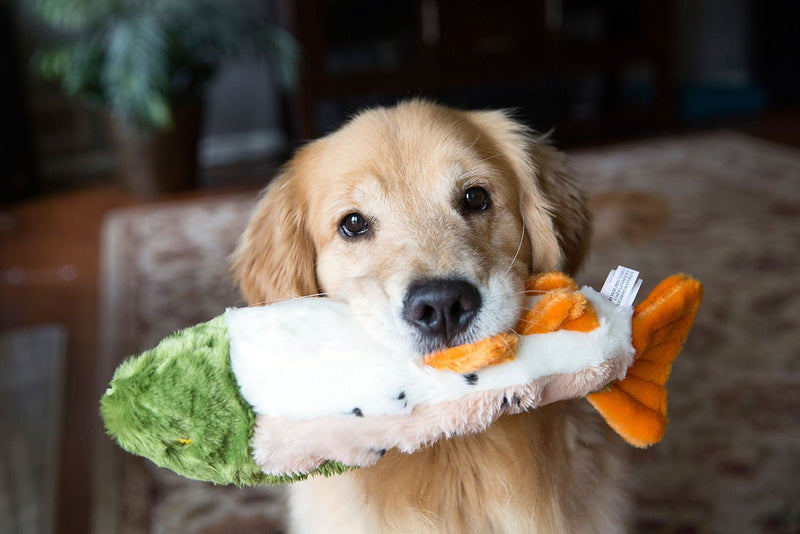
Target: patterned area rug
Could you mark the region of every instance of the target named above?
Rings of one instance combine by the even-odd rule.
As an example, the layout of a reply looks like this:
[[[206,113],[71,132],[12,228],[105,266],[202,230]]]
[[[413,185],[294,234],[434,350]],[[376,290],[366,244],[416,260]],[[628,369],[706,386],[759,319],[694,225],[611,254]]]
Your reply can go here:
[[[596,244],[580,280],[599,288],[609,268],[620,264],[639,269],[645,279],[644,293],[665,276],[681,270],[697,276],[706,285],[706,298],[683,355],[678,359],[669,385],[671,425],[663,442],[648,451],[631,451],[637,515],[636,533],[800,533],[800,337],[800,276],[800,153],[734,133],[723,132],[651,141],[572,153],[572,165],[591,196],[596,218]],[[104,304],[105,366],[100,375],[104,387],[120,357],[148,348],[173,330],[212,317],[239,300],[227,273],[226,260],[253,204],[252,197],[236,196],[185,204],[123,210],[109,217],[104,232]],[[99,437],[95,525],[97,533],[182,532],[283,532],[283,502],[280,488],[234,489],[188,481],[116,450],[104,436]]]

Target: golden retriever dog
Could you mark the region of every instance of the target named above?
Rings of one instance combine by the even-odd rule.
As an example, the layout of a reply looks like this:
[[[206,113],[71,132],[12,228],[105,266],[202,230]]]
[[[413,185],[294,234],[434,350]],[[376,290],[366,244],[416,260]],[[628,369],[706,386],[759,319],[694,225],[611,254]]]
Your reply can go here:
[[[513,328],[520,312],[524,282],[531,273],[553,270],[575,273],[585,254],[591,226],[584,197],[568,173],[564,157],[502,111],[456,111],[421,100],[360,113],[338,131],[302,147],[265,191],[254,212],[234,256],[234,273],[247,301],[253,305],[315,294],[348,302],[368,332],[420,354],[476,340]],[[373,467],[330,478],[315,478],[290,486],[290,528],[295,533],[604,533],[624,532],[629,517],[620,442],[583,399],[553,404],[521,415],[504,416],[484,433],[446,440],[412,455],[390,451]]]

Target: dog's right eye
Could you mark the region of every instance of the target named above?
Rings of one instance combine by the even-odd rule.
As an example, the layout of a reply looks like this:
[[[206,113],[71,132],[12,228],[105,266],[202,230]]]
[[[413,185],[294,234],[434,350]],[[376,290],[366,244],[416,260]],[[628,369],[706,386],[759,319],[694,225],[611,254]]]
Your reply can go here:
[[[347,215],[342,219],[339,225],[339,231],[342,236],[348,238],[354,238],[365,234],[369,229],[369,224],[366,218],[359,213],[355,212]]]
[[[489,209],[491,205],[491,200],[488,191],[482,187],[475,186],[467,189],[464,193],[462,200],[462,208],[467,212],[476,212],[485,211]]]

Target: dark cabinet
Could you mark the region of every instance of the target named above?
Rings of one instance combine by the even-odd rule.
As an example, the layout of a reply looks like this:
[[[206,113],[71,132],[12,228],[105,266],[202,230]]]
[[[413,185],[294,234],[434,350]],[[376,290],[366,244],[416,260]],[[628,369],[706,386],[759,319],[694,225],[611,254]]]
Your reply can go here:
[[[667,0],[613,0],[602,2],[583,0],[501,0],[474,2],[451,0],[296,0],[282,4],[285,20],[302,45],[304,54],[301,82],[293,107],[297,136],[306,139],[326,132],[361,107],[420,96],[463,107],[514,107],[526,122],[543,131],[555,126],[561,139],[611,133],[617,130],[665,126],[673,122],[675,85],[672,37],[672,3]]]
[[[0,201],[9,201],[28,195],[34,191],[35,181],[33,155],[28,124],[27,108],[23,93],[23,80],[21,68],[17,53],[14,28],[11,17],[11,8],[0,2],[0,48],[3,52],[0,57],[0,108],[2,115],[0,122]]]

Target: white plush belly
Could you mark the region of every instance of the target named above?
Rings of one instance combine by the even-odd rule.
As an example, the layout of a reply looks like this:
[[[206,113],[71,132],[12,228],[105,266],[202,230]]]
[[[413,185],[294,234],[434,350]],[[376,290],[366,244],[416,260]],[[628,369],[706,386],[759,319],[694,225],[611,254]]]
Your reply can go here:
[[[349,307],[343,303],[324,298],[297,299],[263,307],[228,309],[225,314],[229,332],[231,364],[244,397],[259,415],[303,419],[335,415],[399,415],[407,413],[417,405],[457,399],[468,393],[516,386],[544,376],[574,373],[612,358],[632,359],[631,334],[631,307],[617,307],[591,288],[584,287],[581,291],[595,307],[601,326],[587,333],[563,331],[521,337],[516,359],[465,375],[434,369],[421,363],[420,355],[393,350],[369,335],[355,320]]]

